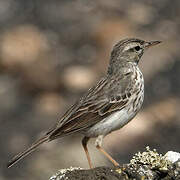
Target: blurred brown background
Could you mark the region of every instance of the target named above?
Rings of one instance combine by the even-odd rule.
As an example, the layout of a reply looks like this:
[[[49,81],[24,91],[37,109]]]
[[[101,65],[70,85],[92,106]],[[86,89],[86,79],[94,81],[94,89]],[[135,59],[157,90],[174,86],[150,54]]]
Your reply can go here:
[[[128,0],[100,0],[96,1],[88,0],[18,0],[0,0],[0,129],[0,163],[0,180],[30,180],[34,179],[43,180],[48,178],[59,169],[74,166],[89,167],[81,144],[81,139],[80,135],[63,138],[42,146],[38,150],[11,169],[6,169],[6,162],[14,155],[23,150],[50,128],[65,111],[72,104],[92,85],[106,72],[110,51],[115,42],[127,37],[135,37],[147,40],[163,40],[162,44],[149,50],[143,57],[140,66],[143,72],[145,80],[145,101],[142,110],[134,120],[122,129],[113,133],[105,138],[104,147],[120,164],[128,162],[135,152],[142,150],[148,145],[152,148],[156,148],[159,152],[164,153],[170,150],[176,151],[180,150],[180,81],[180,0],[138,0],[134,1]],[[111,165],[95,148],[93,139],[89,144],[90,152],[93,157],[94,166]]]

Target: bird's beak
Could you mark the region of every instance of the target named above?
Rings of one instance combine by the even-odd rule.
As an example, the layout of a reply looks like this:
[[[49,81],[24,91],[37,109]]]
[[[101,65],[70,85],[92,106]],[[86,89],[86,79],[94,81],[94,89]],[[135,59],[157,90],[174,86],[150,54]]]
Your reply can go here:
[[[149,48],[150,47],[154,46],[162,42],[160,41],[149,41],[151,42],[146,42],[144,45],[145,49]]]

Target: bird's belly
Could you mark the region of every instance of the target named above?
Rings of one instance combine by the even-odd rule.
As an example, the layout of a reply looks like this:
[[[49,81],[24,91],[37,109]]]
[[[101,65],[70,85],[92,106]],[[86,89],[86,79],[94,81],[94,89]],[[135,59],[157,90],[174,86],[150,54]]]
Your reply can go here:
[[[130,112],[128,107],[116,112],[115,112],[98,123],[86,131],[85,135],[89,137],[96,137],[100,135],[106,135],[113,131],[117,130],[121,128],[129,122],[137,113],[133,111]]]

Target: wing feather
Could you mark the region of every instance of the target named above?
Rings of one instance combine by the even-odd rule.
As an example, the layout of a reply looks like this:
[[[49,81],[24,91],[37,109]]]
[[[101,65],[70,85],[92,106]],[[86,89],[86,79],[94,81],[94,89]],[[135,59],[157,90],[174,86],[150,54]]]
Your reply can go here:
[[[112,83],[118,83],[118,86],[123,81],[127,81],[126,77],[124,76],[123,76],[121,77],[115,81],[110,80],[106,77],[100,80],[100,82],[94,87],[90,89],[89,89],[88,93],[84,96],[73,106],[68,110],[58,123],[54,129],[49,132],[49,138],[50,140],[73,133],[74,132],[85,130],[91,127],[95,124],[99,122],[113,112],[115,112],[125,107],[129,101],[127,99],[131,97],[125,98],[122,96],[118,95],[123,93],[121,93],[117,92],[115,95],[113,87],[117,87],[116,85],[112,87]],[[129,88],[129,84],[127,82],[127,88]],[[113,97],[112,99],[112,95],[113,93]]]

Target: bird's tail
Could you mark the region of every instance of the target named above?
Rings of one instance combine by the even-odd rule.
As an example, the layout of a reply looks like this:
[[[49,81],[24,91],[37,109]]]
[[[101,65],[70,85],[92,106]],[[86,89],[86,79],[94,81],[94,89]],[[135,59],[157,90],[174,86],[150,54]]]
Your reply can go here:
[[[12,166],[25,157],[35,150],[39,145],[49,140],[48,136],[45,136],[43,137],[30,146],[28,149],[20,153],[14,157],[13,158],[12,160],[8,162],[7,167],[8,168],[12,167]]]

